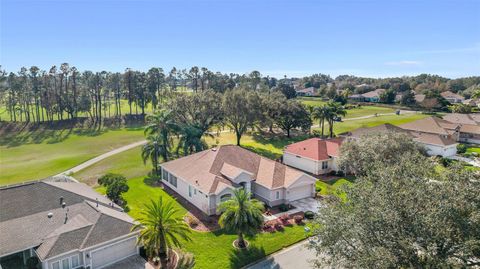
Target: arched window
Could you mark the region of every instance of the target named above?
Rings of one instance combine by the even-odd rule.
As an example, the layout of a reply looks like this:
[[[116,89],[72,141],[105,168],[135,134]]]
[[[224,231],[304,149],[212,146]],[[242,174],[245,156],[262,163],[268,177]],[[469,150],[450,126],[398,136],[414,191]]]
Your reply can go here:
[[[231,199],[232,195],[229,193],[227,194],[225,194],[220,197],[220,201],[223,202],[228,200]]]

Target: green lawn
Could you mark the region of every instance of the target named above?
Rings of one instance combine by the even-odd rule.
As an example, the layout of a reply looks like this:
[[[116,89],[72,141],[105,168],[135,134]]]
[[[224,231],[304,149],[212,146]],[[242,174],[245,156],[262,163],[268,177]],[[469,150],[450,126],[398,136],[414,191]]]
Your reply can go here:
[[[480,147],[471,145],[466,146],[468,147],[466,153],[470,153],[470,154],[475,152],[476,153],[480,156]]]
[[[332,195],[337,196],[343,199],[346,199],[345,194],[342,190],[340,186],[352,184],[354,180],[353,178],[339,178],[339,179],[328,181],[317,180],[316,183],[316,191],[322,195]]]
[[[303,104],[311,106],[319,106],[327,103],[327,101],[323,101],[321,97],[297,97],[297,100],[300,100]]]
[[[188,242],[184,242],[184,249],[189,252],[195,254],[196,264],[195,268],[238,268],[306,238],[304,227],[295,225],[291,227],[286,227],[283,232],[269,233],[261,233],[256,238],[247,238],[251,244],[249,250],[245,251],[235,251],[231,243],[236,239],[236,235],[226,233],[222,230],[214,232],[200,232],[192,231],[191,237],[192,241]],[[128,202],[130,209],[129,214],[133,217],[139,217],[142,209],[145,203],[149,203],[151,199],[157,199],[161,196],[168,200],[174,199],[160,188],[147,185],[142,177],[129,179],[128,184],[130,188],[128,192],[123,196]],[[175,201],[176,208],[178,209],[178,214],[182,216],[188,211]],[[102,193],[104,188],[98,188],[97,190]]]
[[[376,113],[378,114],[393,113],[397,110],[396,109],[388,108],[389,107],[371,106],[363,106],[355,108],[346,110],[347,112],[346,116],[344,118],[348,119],[349,118],[354,118],[366,116],[373,115]]]
[[[73,176],[77,179],[90,185],[94,185],[99,177],[109,172],[121,174],[128,178],[134,178],[144,176],[153,169],[150,161],[148,161],[145,166],[141,157],[141,146],[140,146],[112,156],[99,162],[76,173]]]
[[[41,130],[2,135],[0,142],[0,165],[1,169],[0,180],[0,185],[11,184],[26,181],[40,179],[54,175],[110,150],[144,139],[143,129],[139,128],[129,128],[131,129],[108,130],[102,132],[74,129],[70,130]]]
[[[388,123],[395,125],[399,125],[420,119],[427,117],[430,115],[418,114],[404,114],[402,115],[391,115],[381,116],[364,119],[346,121],[340,122],[336,122],[334,125],[334,130],[335,134],[338,134],[354,130],[358,128],[371,127],[383,124]],[[315,128],[316,130],[320,130],[320,128]],[[328,126],[327,124],[326,130]]]

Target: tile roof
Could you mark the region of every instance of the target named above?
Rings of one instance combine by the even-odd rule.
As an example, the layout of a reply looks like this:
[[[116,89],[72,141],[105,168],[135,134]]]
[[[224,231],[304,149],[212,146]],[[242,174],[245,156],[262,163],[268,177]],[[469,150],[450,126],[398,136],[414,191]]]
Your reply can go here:
[[[475,114],[475,113],[468,114],[454,113],[449,113],[444,116],[443,115],[443,119],[452,123],[461,124],[465,124],[480,125],[480,113]]]
[[[53,184],[49,182],[35,182],[28,184],[10,187],[0,188],[0,202],[1,206],[0,215],[0,256],[16,252],[33,247],[38,247],[37,252],[39,258],[43,260],[65,252],[83,247],[87,247],[89,242],[105,242],[130,233],[133,221],[128,215],[107,204],[108,200],[99,194],[87,191],[84,184],[76,183]],[[66,207],[62,208],[59,197],[63,197]],[[88,197],[71,192],[77,190]],[[48,213],[52,213],[52,218],[47,217]],[[95,201],[98,197],[98,207]],[[73,184],[68,186],[64,184]]]
[[[420,132],[431,133],[445,135],[449,135],[446,129],[454,129],[459,126],[452,123],[437,117],[427,117],[419,120],[400,125],[399,127],[403,129]]]
[[[430,144],[434,145],[447,146],[457,144],[457,142],[447,136],[435,134],[425,133],[411,132],[409,133],[413,136],[413,140],[419,142],[419,143]]]
[[[465,100],[466,99],[462,96],[458,94],[454,93],[450,91],[444,91],[446,92],[441,92],[440,95],[445,98],[453,98],[461,100]]]
[[[408,131],[405,130],[399,127],[386,123],[388,124],[384,124],[372,127],[360,128],[357,129],[349,133],[350,136],[355,138],[359,138],[365,135],[366,135],[391,132],[400,132],[408,134]]]
[[[292,154],[315,160],[326,160],[332,157],[337,157],[339,154],[339,148],[343,141],[343,138],[325,139],[315,138],[311,138],[306,140],[291,144],[286,147],[284,151]]]
[[[378,89],[362,94],[363,97],[367,98],[380,97],[380,95],[386,91],[385,89]]]
[[[238,186],[223,175],[226,173],[231,176],[242,170],[251,174],[256,183],[270,189],[282,187],[287,187],[299,178],[304,173],[264,157],[238,146],[230,145],[224,145],[214,149],[210,149],[187,156],[161,164],[162,167],[177,176],[187,181],[198,188],[205,193],[212,194],[220,192],[225,186]]]

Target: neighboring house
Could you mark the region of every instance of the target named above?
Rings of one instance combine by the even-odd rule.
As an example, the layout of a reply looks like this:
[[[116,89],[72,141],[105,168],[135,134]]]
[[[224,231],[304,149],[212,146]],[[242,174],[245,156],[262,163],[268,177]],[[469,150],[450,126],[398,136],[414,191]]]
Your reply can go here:
[[[480,99],[467,99],[461,103],[463,103],[463,104],[473,107],[479,107],[480,109]]]
[[[136,243],[138,232],[132,232],[133,220],[116,205],[84,184],[71,182],[36,182],[10,186],[0,188],[0,268],[24,268],[28,258],[37,257],[40,261],[40,269],[101,268],[139,253],[139,248]]]
[[[471,114],[450,113],[445,115],[443,119],[453,124],[458,128],[459,134],[458,141],[463,142],[469,143],[480,144],[480,114],[471,113]]]
[[[291,144],[284,149],[283,158],[283,163],[315,175],[326,174],[333,171],[338,171],[337,161],[340,146],[343,141],[343,138],[328,139],[313,138]]]
[[[450,91],[444,91],[446,92],[441,92],[440,95],[449,102],[453,104],[454,103],[462,103],[465,99],[464,97],[458,94],[454,93]]]
[[[427,152],[430,156],[435,156],[439,155],[445,157],[452,156],[456,154],[456,147],[458,143],[450,137],[446,135],[431,133],[419,132],[401,128],[390,124],[385,124],[377,126],[368,128],[360,128],[348,133],[344,134],[344,136],[356,139],[360,139],[362,136],[381,133],[386,133],[390,132],[395,133],[402,133],[410,137],[415,141],[425,148]]]
[[[385,89],[378,89],[362,94],[363,98],[364,96],[364,101],[367,102],[379,102],[380,100],[380,95],[386,91]]]
[[[208,215],[219,214],[217,208],[220,203],[231,198],[234,189],[243,188],[252,193],[254,197],[264,202],[271,207],[282,204],[287,204],[293,201],[314,196],[316,179],[304,173],[280,163],[266,158],[238,146],[230,145],[224,145],[161,164],[162,170],[162,179],[165,185],[169,187],[195,206]]]
[[[310,87],[308,88],[307,88],[296,90],[296,95],[299,96],[311,96],[315,95],[315,89],[314,87]]]
[[[348,97],[348,98],[352,100],[353,101],[360,102],[364,102],[365,100],[365,99],[362,94],[353,94]]]

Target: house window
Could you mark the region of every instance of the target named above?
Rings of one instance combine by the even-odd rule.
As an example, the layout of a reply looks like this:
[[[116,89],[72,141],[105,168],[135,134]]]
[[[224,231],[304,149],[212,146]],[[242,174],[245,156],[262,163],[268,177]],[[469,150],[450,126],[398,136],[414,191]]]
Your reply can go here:
[[[328,161],[323,161],[322,164],[322,168],[323,170],[328,168]]]
[[[228,200],[231,199],[232,195],[230,194],[225,194],[220,197],[220,201],[223,202]]]
[[[68,257],[67,259],[63,259],[62,262],[62,269],[70,269],[70,263]]]
[[[192,186],[189,185],[189,197],[192,197]]]
[[[278,200],[280,196],[280,195],[279,191],[276,191],[276,199]]]
[[[57,261],[53,263],[52,264],[52,269],[60,269],[60,263],[61,262]]]
[[[174,176],[170,174],[170,181],[169,179],[170,184],[176,187],[177,187],[177,178]]]
[[[168,181],[168,172],[166,170],[162,169],[162,178],[164,181]]]
[[[79,256],[77,255],[73,256],[71,258],[72,269],[73,268],[79,267]]]

